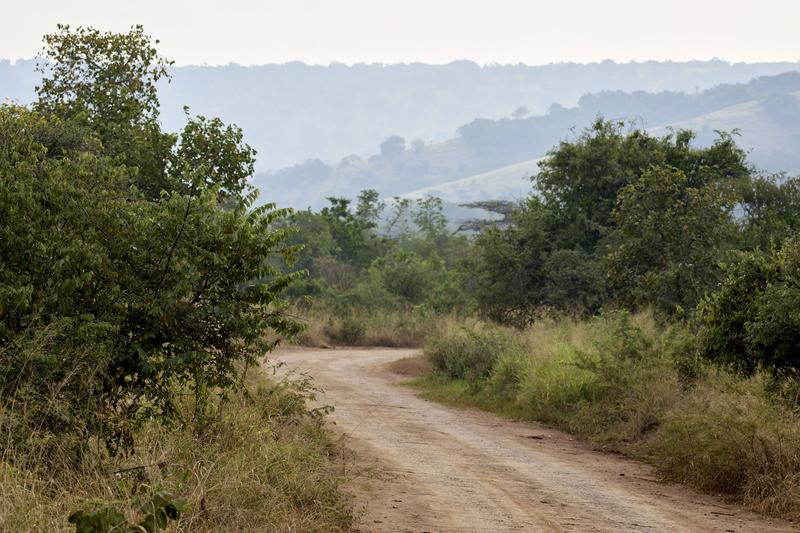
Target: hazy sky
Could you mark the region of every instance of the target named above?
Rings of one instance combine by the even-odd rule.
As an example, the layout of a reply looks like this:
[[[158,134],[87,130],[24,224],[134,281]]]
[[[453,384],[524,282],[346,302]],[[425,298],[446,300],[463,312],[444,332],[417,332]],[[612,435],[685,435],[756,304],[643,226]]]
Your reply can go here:
[[[717,57],[733,61],[800,60],[800,0],[389,0],[39,0],[5,2],[0,20],[0,58],[31,58],[40,48],[41,34],[52,31],[58,22],[120,31],[136,23],[144,24],[147,32],[161,40],[161,53],[181,64],[256,64],[300,60],[308,63],[411,62],[445,63],[455,59],[471,59],[480,63],[517,63],[538,64],[563,61],[591,62],[610,58],[618,61],[707,59]]]

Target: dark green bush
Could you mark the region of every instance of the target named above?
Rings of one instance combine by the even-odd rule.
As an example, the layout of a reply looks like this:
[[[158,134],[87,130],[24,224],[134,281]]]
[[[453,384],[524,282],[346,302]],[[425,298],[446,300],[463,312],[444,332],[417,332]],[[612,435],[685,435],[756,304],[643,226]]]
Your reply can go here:
[[[186,502],[175,498],[165,491],[155,491],[149,499],[141,504],[139,511],[143,515],[139,523],[132,524],[125,518],[124,514],[113,505],[96,505],[90,508],[77,510],[71,513],[68,518],[68,523],[75,525],[75,533],[105,533],[109,532],[122,533],[153,533],[164,530],[170,520],[178,520],[186,507]]]
[[[757,252],[744,253],[728,267],[725,278],[719,289],[707,297],[699,307],[699,317],[701,325],[701,351],[707,358],[733,367],[748,375],[761,368],[781,378],[796,376],[800,371],[800,240],[795,237],[784,242],[781,250],[768,255]]]
[[[131,446],[132,426],[143,419],[174,420],[177,395],[190,388],[197,397],[195,418],[202,417],[204,391],[234,386],[243,367],[254,364],[272,346],[264,340],[266,332],[291,335],[300,327],[284,315],[279,293],[298,276],[284,273],[283,262],[291,259],[293,248],[285,244],[288,231],[274,226],[289,213],[270,204],[253,209],[256,193],[242,195],[254,156],[236,128],[224,128],[219,120],[193,119],[180,137],[159,132],[155,83],[165,72],[140,27],[127,34],[102,34],[94,30],[60,27],[59,33],[46,37],[48,66],[35,112],[21,106],[0,105],[0,403],[43,415],[37,418],[35,435],[50,432],[100,438],[112,453]]]

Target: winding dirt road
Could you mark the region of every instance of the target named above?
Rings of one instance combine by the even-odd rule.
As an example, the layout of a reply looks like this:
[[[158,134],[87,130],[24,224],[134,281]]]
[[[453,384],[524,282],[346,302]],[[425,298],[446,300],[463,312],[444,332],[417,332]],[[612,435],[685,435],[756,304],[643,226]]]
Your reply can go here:
[[[351,485],[361,511],[358,531],[581,531],[707,531],[740,532],[799,531],[795,525],[754,515],[711,496],[699,495],[682,486],[658,483],[649,468],[626,458],[598,452],[560,432],[530,424],[507,421],[483,412],[453,409],[421,399],[412,390],[399,384],[403,378],[386,369],[389,362],[416,354],[414,350],[384,349],[290,349],[277,354],[288,369],[311,374],[325,391],[321,403],[334,405],[334,429],[344,437],[346,446],[355,451],[357,476]]]

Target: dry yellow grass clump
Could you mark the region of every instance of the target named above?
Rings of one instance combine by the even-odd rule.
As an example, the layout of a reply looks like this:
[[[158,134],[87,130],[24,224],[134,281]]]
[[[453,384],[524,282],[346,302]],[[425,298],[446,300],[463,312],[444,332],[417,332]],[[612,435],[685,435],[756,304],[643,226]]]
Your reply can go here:
[[[306,407],[302,383],[298,386],[270,381],[259,371],[248,380],[247,388],[234,395],[228,403],[219,403],[209,421],[200,427],[190,422],[168,427],[153,423],[147,425],[136,434],[135,455],[112,458],[93,449],[78,466],[54,449],[48,463],[36,464],[8,447],[0,467],[0,531],[66,531],[74,527],[67,524],[67,516],[76,509],[111,505],[135,522],[141,515],[137,507],[154,491],[165,491],[188,502],[186,512],[168,528],[174,531],[349,531],[352,517],[348,497],[339,489],[343,481],[340,452],[328,438],[317,414]]]

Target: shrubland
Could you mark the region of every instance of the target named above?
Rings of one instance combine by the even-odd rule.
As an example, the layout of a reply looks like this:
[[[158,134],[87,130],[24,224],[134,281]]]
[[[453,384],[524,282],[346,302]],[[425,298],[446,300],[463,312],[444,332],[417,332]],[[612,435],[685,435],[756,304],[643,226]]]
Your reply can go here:
[[[288,240],[291,229],[281,223],[290,213],[271,204],[253,209],[256,193],[247,186],[255,156],[238,127],[188,113],[186,127],[177,134],[161,131],[156,86],[166,75],[166,65],[140,26],[121,34],[63,26],[46,38],[40,64],[43,79],[33,106],[0,105],[0,460],[1,528],[11,530],[59,530],[74,526],[78,531],[139,530],[299,529],[346,530],[351,517],[334,468],[336,452],[320,424],[320,412],[304,405],[314,387],[303,379],[293,385],[252,377],[265,354],[281,339],[296,336],[303,327],[287,314],[283,291],[302,275],[290,267],[296,248]]]
[[[373,190],[364,190],[358,198],[354,207],[349,199],[329,198],[330,206],[316,212],[309,210],[294,213],[287,221],[295,230],[289,238],[289,243],[301,247],[297,254],[297,266],[304,269],[308,276],[289,287],[287,294],[293,301],[293,315],[303,319],[308,327],[298,338],[299,343],[315,346],[336,345],[372,345],[406,347],[420,346],[443,318],[450,315],[465,316],[474,312],[474,300],[464,288],[468,275],[464,267],[471,244],[467,235],[449,233],[441,201],[433,196],[414,201],[396,198],[387,205]]]
[[[400,361],[396,368],[407,375],[430,372],[416,382],[429,397],[449,403],[475,406],[517,418],[548,423],[588,440],[603,449],[628,454],[651,463],[663,477],[739,499],[759,511],[800,519],[800,419],[798,413],[800,393],[798,234],[800,227],[800,179],[760,174],[748,163],[733,134],[720,133],[711,145],[695,146],[691,131],[674,131],[658,138],[632,126],[599,118],[580,135],[553,148],[533,179],[532,195],[518,204],[483,204],[503,216],[460,224],[472,233],[447,233],[434,197],[415,202],[395,198],[388,216],[378,216],[385,207],[372,191],[364,191],[353,208],[347,200],[331,198],[331,208],[298,214],[295,238],[310,245],[301,256],[310,278],[292,288],[295,303],[312,323],[303,341],[317,345],[425,346],[425,361]]]
[[[486,219],[465,221],[451,234],[439,198],[383,200],[367,189],[354,200],[331,196],[328,207],[291,213],[271,204],[254,209],[255,192],[248,186],[255,155],[237,127],[187,112],[187,124],[177,135],[161,131],[156,86],[168,66],[139,27],[121,35],[64,27],[45,39],[39,97],[32,107],[0,106],[0,454],[2,460],[3,526],[65,527],[68,514],[78,531],[105,530],[107,526],[186,529],[347,529],[351,517],[332,466],[337,453],[319,424],[323,412],[305,407],[314,385],[303,379],[291,384],[251,377],[264,355],[283,339],[311,345],[425,346],[428,363],[404,362],[403,368],[432,372],[420,382],[431,397],[552,424],[597,444],[650,461],[663,475],[704,490],[729,494],[762,511],[799,518],[800,278],[800,180],[758,174],[730,134],[720,133],[711,145],[695,146],[693,132],[677,131],[661,136],[600,118],[579,135],[554,147],[542,162],[530,196],[521,202],[482,202]]]

